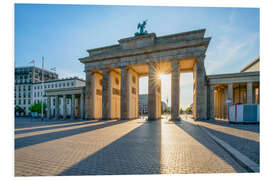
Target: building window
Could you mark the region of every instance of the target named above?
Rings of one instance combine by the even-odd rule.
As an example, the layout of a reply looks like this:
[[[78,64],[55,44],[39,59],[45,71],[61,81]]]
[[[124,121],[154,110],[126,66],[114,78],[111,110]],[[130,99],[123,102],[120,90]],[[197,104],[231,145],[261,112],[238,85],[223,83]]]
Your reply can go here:
[[[53,99],[53,105],[55,105],[55,99]]]
[[[36,97],[36,92],[34,92],[34,97]]]
[[[71,86],[74,86],[74,83],[72,81]]]
[[[28,93],[28,97],[30,98],[31,97],[31,93],[29,91]]]
[[[57,88],[57,84],[55,84],[55,88]]]
[[[24,106],[26,104],[26,100],[24,98],[23,102]]]
[[[59,87],[61,87],[61,83],[59,83]]]
[[[45,86],[45,90],[47,88],[46,84]]]
[[[34,86],[34,89],[36,89],[36,86]]]
[[[63,87],[65,87],[65,83],[63,83]]]
[[[28,90],[30,91],[31,90],[31,86],[28,86]]]
[[[28,99],[28,103],[30,106],[31,102],[31,99]]]
[[[18,102],[19,106],[21,104],[21,100],[19,98],[19,104]]]
[[[54,88],[54,84],[52,84],[52,88]]]
[[[48,85],[48,88],[50,88],[50,85]]]

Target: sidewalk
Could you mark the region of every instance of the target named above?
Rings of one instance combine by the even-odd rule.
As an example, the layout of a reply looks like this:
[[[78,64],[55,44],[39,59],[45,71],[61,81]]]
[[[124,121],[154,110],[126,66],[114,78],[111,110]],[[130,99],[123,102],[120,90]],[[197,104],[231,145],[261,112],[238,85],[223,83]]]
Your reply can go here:
[[[238,151],[252,161],[259,165],[260,161],[259,159],[260,157],[260,148],[259,150],[260,143],[259,138],[260,140],[259,125],[260,124],[231,124],[225,121],[217,120],[212,120],[200,121],[194,122],[188,115],[187,120],[185,115],[184,114],[183,119],[189,121],[195,123],[201,127],[205,130],[211,135],[222,141],[226,144],[230,146],[237,151]]]

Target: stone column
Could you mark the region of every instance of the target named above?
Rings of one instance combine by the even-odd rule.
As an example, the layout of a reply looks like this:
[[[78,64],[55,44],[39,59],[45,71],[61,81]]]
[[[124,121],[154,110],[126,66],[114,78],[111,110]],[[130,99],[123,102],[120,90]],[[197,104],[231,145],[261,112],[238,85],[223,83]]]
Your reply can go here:
[[[71,119],[73,120],[75,117],[75,94],[72,94],[71,97],[72,97],[71,102]]]
[[[85,90],[85,100],[84,113],[85,111],[84,116],[84,118],[87,119],[91,119],[91,108],[93,108],[93,100],[91,88],[93,85],[92,79],[91,76],[91,72],[86,71],[86,81],[85,85],[86,83]]]
[[[200,56],[202,57],[197,58],[195,63],[193,67],[193,111],[194,120],[207,119],[207,91],[206,78],[206,74],[204,64],[204,56]]]
[[[180,72],[179,61],[177,60],[173,60],[171,63],[172,74],[171,77],[171,120],[179,120],[179,113],[180,95]]]
[[[148,120],[153,120],[160,119],[161,117],[160,110],[157,108],[161,107],[161,102],[160,102],[158,97],[158,93],[160,93],[161,87],[161,83],[159,78],[158,77],[159,72],[159,68],[157,64],[153,63],[150,63],[148,67],[149,69],[148,88]]]
[[[220,92],[218,87],[217,92],[217,116],[215,117],[219,118],[220,116]]]
[[[83,119],[84,117],[84,93],[81,93],[80,98],[80,118]]]
[[[139,102],[139,98],[140,100],[139,95],[139,80],[140,76],[138,74],[137,83],[137,118],[141,117],[140,116],[140,111],[139,108],[140,110]]]
[[[66,95],[63,95],[63,119],[66,119],[67,115],[67,110],[66,99]]]
[[[225,106],[224,112],[225,110],[225,119],[229,118],[228,117],[228,105],[226,102],[224,106]],[[224,95],[225,103],[228,98],[228,89],[226,88],[224,88]]]
[[[110,120],[111,118],[111,81],[111,73],[109,69],[105,69],[104,71],[103,69],[103,74],[102,87],[103,85],[102,92],[102,119],[105,120]]]
[[[228,85],[228,100],[231,100],[231,104],[235,103],[234,102],[233,93],[233,85],[234,84],[230,83]]]
[[[209,105],[210,108],[210,115],[209,113],[210,119],[215,119],[214,116],[214,85],[210,84],[212,85],[209,85],[209,94],[210,102],[209,100],[210,106]]]
[[[247,85],[247,104],[252,104],[253,102],[253,87],[252,82],[248,82]]]
[[[59,96],[56,95],[55,98],[55,118],[58,119],[59,117]]]
[[[47,119],[50,119],[51,115],[51,96],[48,96],[47,99],[47,105],[48,103],[47,112]]]
[[[130,73],[129,72],[128,67],[125,67],[121,68],[121,119],[124,120],[129,119],[129,103],[130,99],[129,94],[129,77]]]

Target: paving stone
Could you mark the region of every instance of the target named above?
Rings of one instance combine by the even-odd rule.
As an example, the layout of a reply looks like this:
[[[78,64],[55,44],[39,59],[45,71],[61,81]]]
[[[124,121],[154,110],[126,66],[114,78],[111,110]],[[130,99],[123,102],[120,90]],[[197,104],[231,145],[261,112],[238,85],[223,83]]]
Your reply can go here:
[[[104,175],[127,174],[168,174],[191,173],[222,173],[247,172],[234,159],[211,139],[198,126],[191,123],[167,123],[167,120],[160,120],[149,123],[138,118],[137,120],[121,121],[110,121],[101,123],[97,122],[93,123],[78,123],[78,125],[74,125],[75,122],[63,122],[56,127],[56,122],[46,122],[46,129],[42,128],[44,124],[37,122],[23,124],[16,126],[15,131],[28,127],[32,130],[15,134],[15,144],[19,139],[20,145],[15,150],[15,176],[46,176],[69,175]],[[35,143],[28,143],[34,139]],[[35,140],[35,137],[43,140]]]

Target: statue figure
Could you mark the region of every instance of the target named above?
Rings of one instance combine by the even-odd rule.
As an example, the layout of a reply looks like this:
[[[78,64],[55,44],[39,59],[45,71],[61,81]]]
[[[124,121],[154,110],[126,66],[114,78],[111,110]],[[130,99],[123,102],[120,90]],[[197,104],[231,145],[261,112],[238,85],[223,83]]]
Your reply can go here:
[[[137,29],[139,29],[139,32],[136,32],[135,35],[136,36],[149,34],[148,33],[145,29],[144,31],[147,21],[148,20],[144,20],[142,24],[140,23],[138,24]]]

